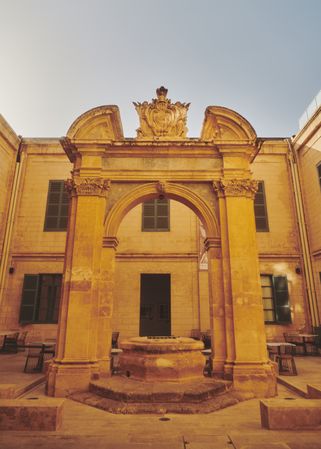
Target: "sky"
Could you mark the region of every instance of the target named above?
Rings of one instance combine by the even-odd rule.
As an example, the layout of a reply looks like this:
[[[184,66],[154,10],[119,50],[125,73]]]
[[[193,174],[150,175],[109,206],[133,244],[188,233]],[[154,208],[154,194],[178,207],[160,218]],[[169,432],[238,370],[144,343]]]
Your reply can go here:
[[[210,105],[219,105],[233,109],[245,117],[252,125],[260,137],[282,137],[294,135],[298,130],[298,119],[321,88],[321,0],[62,0],[0,0],[0,112],[17,134],[27,137],[60,137],[66,135],[69,127],[78,116],[94,107],[114,104],[119,106],[125,137],[134,137],[139,124],[138,117],[132,102],[150,100],[155,97],[156,88],[163,85],[169,89],[168,96],[173,102],[191,102],[188,117],[189,137],[199,137],[206,107]]]

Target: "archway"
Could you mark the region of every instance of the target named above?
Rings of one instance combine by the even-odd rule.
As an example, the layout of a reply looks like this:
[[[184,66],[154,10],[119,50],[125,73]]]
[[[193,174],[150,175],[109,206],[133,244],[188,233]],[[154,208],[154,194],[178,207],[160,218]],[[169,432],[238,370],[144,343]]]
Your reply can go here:
[[[207,107],[201,138],[186,138],[186,117],[189,104],[173,102],[166,98],[167,90],[163,87],[157,90],[158,98],[149,103],[134,103],[141,119],[136,140],[123,138],[119,113],[117,106],[105,106],[88,111],[75,121],[61,142],[70,160],[74,163],[73,178],[67,184],[71,197],[63,291],[59,321],[58,354],[49,371],[48,390],[50,395],[65,396],[70,390],[87,390],[91,376],[98,376],[109,369],[110,319],[112,312],[117,230],[124,215],[139,202],[161,196],[178,200],[193,210],[203,223],[207,233],[205,244],[209,260],[210,318],[214,336],[213,372],[232,379],[236,388],[252,392],[261,397],[275,394],[275,379],[267,358],[262,302],[261,298],[253,205],[257,182],[251,179],[250,163],[258,149],[256,135],[251,125],[239,114],[229,109],[215,106]]]

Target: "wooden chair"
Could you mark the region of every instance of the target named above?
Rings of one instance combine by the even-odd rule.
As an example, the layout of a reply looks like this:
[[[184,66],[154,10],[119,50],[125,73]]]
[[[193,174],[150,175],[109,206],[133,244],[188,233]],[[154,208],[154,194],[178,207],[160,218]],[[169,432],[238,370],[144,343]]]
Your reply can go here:
[[[292,351],[292,355],[297,355],[301,353],[302,354],[304,350],[304,343],[302,337],[299,336],[299,332],[295,331],[291,331],[293,332],[287,332],[283,334],[285,342],[295,344],[295,346],[293,350]],[[302,353],[301,350],[298,354],[297,349],[298,348],[302,348]]]
[[[45,346],[43,350],[44,356],[44,361],[52,358],[55,356],[56,342],[56,338],[48,339],[50,338],[46,339],[46,343],[52,343],[52,346],[48,347],[49,346]]]
[[[112,348],[118,348],[118,344],[119,332],[112,332]]]
[[[28,373],[37,372],[41,372],[43,367],[44,359],[44,346],[42,345],[32,347],[28,348],[24,370],[25,373],[30,372]]]
[[[295,352],[296,348],[295,346],[282,346],[280,349],[280,353],[275,355],[274,361],[278,364],[279,372],[279,374],[292,376],[297,375],[297,371],[295,361],[293,356]]]
[[[17,333],[10,335],[6,335],[4,336],[3,345],[1,349],[1,352],[12,353],[17,353],[18,351],[18,342],[19,332],[15,332]]]
[[[25,344],[26,339],[28,332],[29,331],[22,331],[24,332],[20,332],[18,338],[17,342],[18,346],[18,351],[25,351],[25,348],[23,347]]]

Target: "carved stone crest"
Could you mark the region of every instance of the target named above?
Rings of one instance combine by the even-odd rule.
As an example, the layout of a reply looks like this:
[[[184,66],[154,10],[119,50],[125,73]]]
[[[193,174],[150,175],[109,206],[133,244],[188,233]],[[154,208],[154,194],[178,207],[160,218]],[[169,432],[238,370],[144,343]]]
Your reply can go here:
[[[82,178],[78,177],[73,179],[67,179],[65,182],[65,188],[70,195],[76,195],[97,196],[105,196],[110,188],[110,180],[105,179],[101,178]]]
[[[256,192],[258,188],[258,181],[246,178],[248,179],[228,179],[230,180],[223,179],[213,182],[213,188],[219,197],[222,196],[244,196],[254,198]]]
[[[137,129],[137,139],[148,140],[153,139],[176,140],[186,138],[187,129],[186,125],[187,113],[190,103],[185,103],[177,102],[173,104],[170,99],[166,99],[168,90],[162,86],[156,90],[157,95],[157,99],[153,99],[151,103],[145,101],[142,103],[134,102],[135,108],[138,113],[140,121],[140,128]]]

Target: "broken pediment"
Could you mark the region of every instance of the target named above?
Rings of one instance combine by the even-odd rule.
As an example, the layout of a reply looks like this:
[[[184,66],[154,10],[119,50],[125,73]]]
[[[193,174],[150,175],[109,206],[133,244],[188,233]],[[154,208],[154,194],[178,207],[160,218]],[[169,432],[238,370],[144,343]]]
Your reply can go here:
[[[187,117],[187,113],[190,103],[183,103],[179,102],[173,103],[167,97],[168,90],[162,86],[156,90],[157,98],[153,99],[151,103],[144,101],[143,103],[135,102],[133,103],[139,116],[140,126],[137,130],[137,139],[144,140],[151,140],[155,139],[160,140],[175,140],[186,139],[187,129],[186,125]]]
[[[236,112],[230,109],[218,106],[208,106],[205,112],[205,117],[201,134],[201,140],[206,141],[242,141],[253,142],[256,140],[257,136],[255,131],[251,125],[246,119]]]
[[[89,110],[77,118],[73,123],[67,132],[67,136],[69,139],[102,140],[121,140],[124,138],[123,133],[119,110],[117,106],[112,105],[110,106],[102,106]]]

